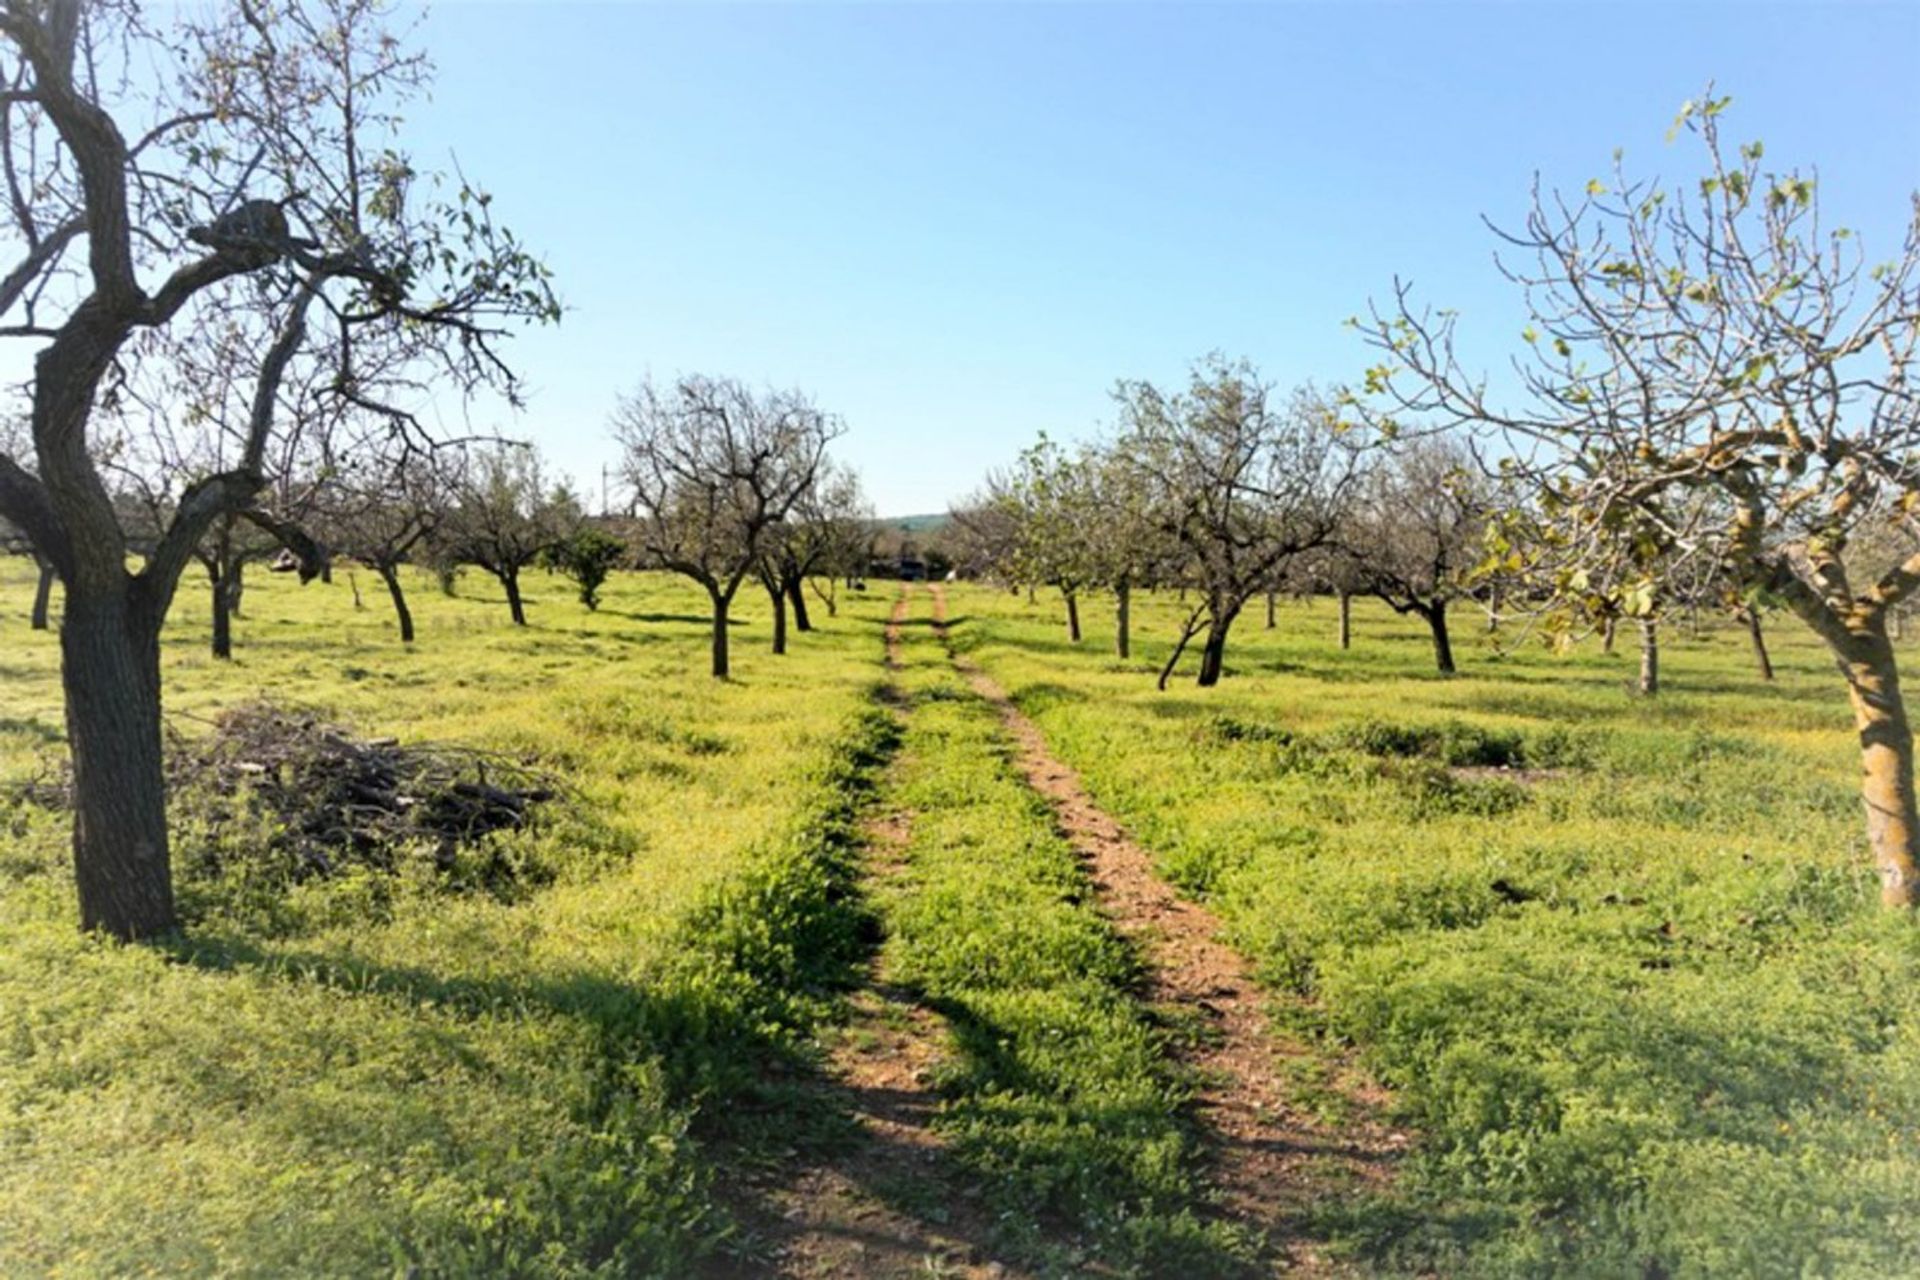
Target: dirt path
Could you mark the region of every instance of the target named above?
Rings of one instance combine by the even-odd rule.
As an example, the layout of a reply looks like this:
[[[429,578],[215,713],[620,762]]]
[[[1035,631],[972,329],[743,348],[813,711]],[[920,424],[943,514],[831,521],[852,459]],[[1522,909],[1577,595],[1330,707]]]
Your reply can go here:
[[[991,1280],[1024,1274],[990,1256],[990,1224],[970,1189],[943,1163],[941,1138],[931,1125],[940,1100],[928,1083],[945,1036],[940,1019],[888,980],[878,956],[866,985],[851,1001],[849,1018],[827,1044],[821,1088],[823,1105],[852,1120],[853,1135],[826,1156],[771,1173],[761,1191],[763,1208],[747,1215],[767,1246],[717,1273],[742,1277],[774,1274],[801,1280],[943,1276]],[[869,887],[882,886],[902,873],[914,815],[884,803],[866,825]],[[881,699],[904,716],[907,701],[892,679],[902,667],[901,631],[911,600],[904,589],[885,628],[888,682]]]
[[[1139,947],[1148,967],[1147,998],[1164,1011],[1205,1020],[1201,1035],[1180,1038],[1179,1054],[1197,1082],[1193,1109],[1209,1153],[1207,1172],[1222,1215],[1267,1232],[1272,1264],[1290,1273],[1338,1270],[1319,1255],[1301,1224],[1314,1208],[1386,1179],[1409,1138],[1374,1119],[1386,1098],[1376,1089],[1350,1083],[1335,1086],[1350,1117],[1328,1124],[1295,1103],[1299,1089],[1288,1084],[1284,1062],[1307,1059],[1306,1050],[1271,1027],[1263,997],[1240,956],[1219,940],[1221,922],[1203,906],[1181,899],[1153,870],[1150,858],[1087,794],[1076,773],[1053,755],[1036,725],[1017,709],[1001,687],[969,660],[952,651],[943,590],[934,586],[934,619],[957,668],[979,694],[998,709],[1015,743],[1015,762],[1031,787],[1053,804],[1061,830],[1085,860],[1109,918]]]

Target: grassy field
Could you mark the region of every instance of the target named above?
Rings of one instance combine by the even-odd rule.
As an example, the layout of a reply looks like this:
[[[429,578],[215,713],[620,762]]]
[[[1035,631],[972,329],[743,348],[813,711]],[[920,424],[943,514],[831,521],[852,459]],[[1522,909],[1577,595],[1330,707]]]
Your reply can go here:
[[[733,1169],[778,1167],[818,1027],[873,947],[948,1029],[936,1123],[950,1159],[1001,1225],[1002,1243],[1043,1273],[1219,1274],[1244,1265],[1247,1242],[1214,1221],[1163,1030],[1139,999],[1138,968],[1041,803],[1012,770],[998,717],[953,673],[917,599],[894,712],[877,701],[888,590],[854,597],[776,660],[756,599],[736,610],[735,681],[705,678],[704,599],[666,578],[620,576],[591,615],[558,578],[533,580],[530,630],[513,629],[488,579],[466,578],[456,599],[416,584],[421,643],[404,650],[369,579],[307,586],[256,573],[232,664],[209,659],[199,592],[179,601],[166,653],[168,711],[184,735],[257,698],[310,709],[363,735],[469,744],[529,760],[565,781],[569,798],[486,851],[508,876],[450,876],[425,849],[390,872],[293,881],[255,853],[269,835],[182,797],[175,807],[185,940],[119,948],[76,935],[63,820],[11,785],[54,775],[62,747],[54,638],[26,629],[30,582],[19,561],[0,561],[0,822],[0,1274],[674,1275],[745,1245]],[[1665,638],[1666,693],[1628,697],[1634,654],[1495,652],[1462,616],[1457,678],[1432,675],[1424,634],[1379,608],[1360,606],[1353,651],[1335,648],[1331,605],[1284,603],[1276,631],[1242,620],[1219,689],[1152,688],[1178,606],[1140,600],[1135,660],[1114,661],[1098,600],[1085,606],[1087,642],[1069,646],[1053,600],[950,587],[954,643],[997,678],[1181,889],[1211,903],[1273,993],[1277,1018],[1326,1052],[1290,1060],[1300,1101],[1339,1114],[1338,1065],[1352,1056],[1390,1087],[1417,1145],[1387,1192],[1327,1196],[1314,1236],[1339,1241],[1359,1271],[1491,1275],[1904,1275],[1920,1270],[1920,937],[1877,912],[1862,843],[1848,710],[1826,659],[1782,621],[1774,636],[1778,684],[1760,685],[1734,632]],[[912,819],[900,879],[870,897],[861,883],[859,819],[877,788]]]
[[[190,941],[159,949],[98,946],[76,936],[62,815],[11,806],[0,875],[0,1274],[371,1274],[420,1266],[435,1274],[673,1274],[729,1234],[712,1200],[700,1117],[754,1088],[757,1063],[802,1033],[855,929],[830,881],[852,846],[851,815],[890,729],[869,708],[881,656],[875,623],[857,600],[782,661],[764,653],[767,620],[742,598],[734,683],[705,679],[704,598],[664,579],[619,578],[596,615],[580,608],[561,579],[534,580],[531,631],[513,628],[488,579],[465,578],[455,600],[418,581],[419,645],[401,648],[377,584],[361,574],[368,609],[356,612],[347,581],[304,587],[256,572],[231,665],[206,657],[203,597],[191,589],[177,604],[165,654],[168,710],[187,734],[218,712],[261,697],[314,709],[367,735],[468,743],[529,758],[560,775],[578,796],[535,829],[503,839],[525,889],[462,892],[431,871],[347,876],[288,889],[230,856],[249,834],[181,827],[176,850]],[[0,780],[44,774],[61,749],[55,639],[25,627],[30,584],[17,561],[0,562]]]
[[[1337,650],[1331,604],[1284,604],[1275,632],[1252,616],[1239,624],[1220,688],[1152,687],[1176,614],[1171,599],[1143,607],[1135,662],[1114,662],[1098,604],[1084,645],[1067,645],[1057,603],[975,588],[954,593],[960,645],[999,679],[1180,886],[1213,902],[1276,992],[1284,1017],[1338,1045],[1355,1044],[1426,1139],[1389,1198],[1327,1206],[1367,1266],[1485,1274],[1678,1275],[1900,1275],[1920,1271],[1920,934],[1878,914],[1864,853],[1849,712],[1831,666],[1784,620],[1776,626],[1777,685],[1761,685],[1734,634],[1666,637],[1666,693],[1641,701],[1624,693],[1636,655],[1494,653],[1458,622],[1462,676],[1434,676],[1424,634],[1380,608],[1358,607],[1354,649]]]

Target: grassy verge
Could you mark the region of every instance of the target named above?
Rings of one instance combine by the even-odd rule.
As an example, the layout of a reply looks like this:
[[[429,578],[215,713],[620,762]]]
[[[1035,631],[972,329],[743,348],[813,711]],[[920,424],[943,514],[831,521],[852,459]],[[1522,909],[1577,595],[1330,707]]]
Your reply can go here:
[[[1349,1241],[1374,1267],[1485,1275],[1901,1275],[1920,1268],[1920,932],[1879,916],[1862,843],[1849,715],[1828,661],[1782,621],[1774,638],[1779,684],[1760,685],[1735,635],[1668,636],[1663,655],[1668,691],[1648,702],[1623,694],[1633,655],[1493,654],[1464,636],[1462,677],[1433,677],[1423,635],[1379,610],[1360,608],[1353,652],[1335,648],[1331,605],[1285,607],[1277,633],[1242,620],[1220,689],[1152,691],[1151,666],[1165,655],[1174,602],[1140,605],[1137,662],[1114,663],[1097,627],[1079,649],[1065,644],[1051,605],[973,590],[955,598],[969,646],[1181,885],[1210,899],[1276,990],[1292,998],[1303,1027],[1361,1051],[1425,1138],[1390,1199],[1328,1207]]]
[[[230,835],[184,826],[177,849],[191,929],[172,947],[101,946],[76,935],[61,815],[12,807],[0,871],[0,1273],[13,1274],[311,1274],[676,1275],[726,1241],[733,1228],[708,1191],[714,1162],[727,1156],[711,1121],[755,1094],[759,1065],[793,1050],[837,981],[861,928],[847,884],[854,812],[887,745],[889,722],[868,710],[877,657],[872,620],[850,615],[802,638],[784,661],[757,653],[761,619],[742,620],[738,680],[721,686],[702,676],[703,628],[690,594],[658,579],[622,579],[599,614],[585,614],[556,585],[533,602],[534,630],[511,629],[498,600],[418,591],[423,643],[406,651],[388,639],[384,614],[353,611],[347,584],[302,591],[265,576],[249,589],[236,664],[209,663],[189,596],[166,650],[169,709],[202,715],[270,693],[372,733],[463,742],[528,756],[567,777],[576,801],[535,828],[502,837],[510,862],[545,867],[549,883],[503,899],[422,877],[353,876],[277,888],[233,883],[203,851]],[[60,748],[52,639],[24,632],[20,581],[0,583],[10,647],[0,690],[0,780],[33,776]]]
[[[915,814],[906,875],[884,900],[890,973],[917,990],[949,1020],[955,1041],[938,1083],[947,1096],[940,1123],[958,1158],[974,1172],[1012,1247],[1047,1270],[1074,1270],[1094,1260],[1138,1274],[1224,1274],[1238,1270],[1242,1255],[1232,1234],[1196,1218],[1191,1142],[1177,1115],[1184,1095],[1163,1057],[1164,1044],[1133,994],[1138,961],[1095,909],[1092,889],[1072,849],[1056,834],[1050,812],[1013,771],[999,716],[954,675],[938,642],[925,627],[909,627],[902,684],[911,699],[901,766],[900,802]]]

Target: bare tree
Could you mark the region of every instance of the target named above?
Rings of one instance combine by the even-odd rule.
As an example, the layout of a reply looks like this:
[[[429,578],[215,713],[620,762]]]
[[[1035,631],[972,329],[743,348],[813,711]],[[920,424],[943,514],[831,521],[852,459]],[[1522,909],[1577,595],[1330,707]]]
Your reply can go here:
[[[577,501],[565,489],[549,485],[538,454],[531,448],[513,443],[471,449],[453,481],[453,497],[432,535],[435,554],[445,563],[478,567],[501,583],[514,625],[527,626],[520,575],[573,533],[582,519]]]
[[[32,465],[0,455],[0,513],[25,530],[65,584],[62,665],[74,783],[74,855],[82,927],[133,938],[172,929],[175,919],[161,762],[159,630],[183,569],[215,521],[251,509],[265,487],[280,382],[317,325],[329,328],[339,396],[377,396],[360,378],[355,352],[388,344],[439,357],[452,386],[510,385],[494,353],[494,320],[555,313],[542,270],[488,220],[484,204],[467,192],[462,209],[424,210],[407,197],[413,171],[392,141],[393,106],[423,82],[423,63],[379,26],[379,15],[350,0],[219,7],[156,31],[136,6],[65,0],[10,0],[1,7],[0,134],[13,265],[0,276],[0,335],[36,345],[30,403]],[[168,359],[168,347],[215,315],[237,315],[269,337],[262,345],[244,438],[231,466],[188,487],[139,569],[88,436],[96,405],[111,407],[117,379],[133,362]]]
[[[1484,539],[1490,508],[1478,465],[1464,446],[1441,437],[1416,437],[1393,446],[1383,466],[1372,470],[1338,535],[1352,567],[1351,585],[1380,599],[1398,614],[1419,616],[1430,630],[1437,669],[1444,675],[1456,671],[1448,622],[1448,604],[1462,592],[1465,575],[1484,559]]]
[[[1703,143],[1707,172],[1696,185],[1669,189],[1628,179],[1621,164],[1577,199],[1537,195],[1523,230],[1508,236],[1528,264],[1513,271],[1530,309],[1519,407],[1496,404],[1454,353],[1454,316],[1415,309],[1400,286],[1393,309],[1365,326],[1387,356],[1368,381],[1407,420],[1489,426],[1508,435],[1514,463],[1535,477],[1564,558],[1587,560],[1625,598],[1645,597],[1678,561],[1716,559],[1734,583],[1772,593],[1828,645],[1849,691],[1861,744],[1867,833],[1887,906],[1920,904],[1920,815],[1916,815],[1912,737],[1887,624],[1891,612],[1920,586],[1920,557],[1902,549],[1876,564],[1849,563],[1846,551],[1871,529],[1911,531],[1920,501],[1920,394],[1909,374],[1920,337],[1920,195],[1916,195],[1900,257],[1870,267],[1854,236],[1822,226],[1812,177],[1766,169],[1758,142],[1727,155],[1717,129],[1727,99],[1709,96],[1684,108],[1680,123]],[[1636,526],[1658,537],[1620,536]]]
[[[319,534],[337,554],[353,559],[373,570],[388,590],[402,644],[412,644],[416,638],[415,622],[404,591],[402,570],[426,549],[453,506],[453,481],[446,460],[429,454],[357,465],[338,475],[323,489],[324,500],[316,522]]]
[[[1331,541],[1344,503],[1359,473],[1360,450],[1330,406],[1308,390],[1297,390],[1280,406],[1272,404],[1272,388],[1248,364],[1211,356],[1194,365],[1187,391],[1170,395],[1145,382],[1122,383],[1118,390],[1124,444],[1153,485],[1151,503],[1167,536],[1179,544],[1199,599],[1159,679],[1163,688],[1188,641],[1205,632],[1197,684],[1215,685],[1223,674],[1227,634],[1246,603],[1277,579],[1290,561]]]
[[[625,454],[625,476],[632,488],[642,563],[691,577],[708,591],[712,612],[712,675],[719,679],[729,675],[728,611],[739,586],[760,562],[772,530],[786,520],[817,481],[829,442],[839,434],[839,424],[798,391],[755,392],[736,380],[694,375],[661,390],[648,379],[618,403],[611,426]]]

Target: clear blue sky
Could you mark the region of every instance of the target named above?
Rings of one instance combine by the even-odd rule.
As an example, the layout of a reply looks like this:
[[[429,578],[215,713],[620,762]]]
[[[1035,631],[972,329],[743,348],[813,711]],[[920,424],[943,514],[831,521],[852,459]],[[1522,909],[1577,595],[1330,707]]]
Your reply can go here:
[[[1352,379],[1370,360],[1342,322],[1403,273],[1497,350],[1522,325],[1516,294],[1496,276],[1481,215],[1517,220],[1533,173],[1572,189],[1605,170],[1616,145],[1639,172],[1692,175],[1698,152],[1664,138],[1677,106],[1712,78],[1735,99],[1728,132],[1767,140],[1769,160],[1818,165],[1826,214],[1889,255],[1920,173],[1920,4],[898,4],[822,5],[441,2],[420,31],[440,70],[434,100],[412,111],[410,143],[422,163],[459,162],[497,197],[496,209],[551,263],[571,312],[559,329],[518,340],[513,355],[535,391],[530,412],[514,427],[591,488],[612,454],[604,424],[617,394],[644,373],[708,372],[807,388],[850,427],[841,447],[885,515],[940,510],[1043,429],[1060,438],[1097,430],[1118,376],[1178,379],[1190,359],[1213,348],[1251,357],[1278,381]]]

